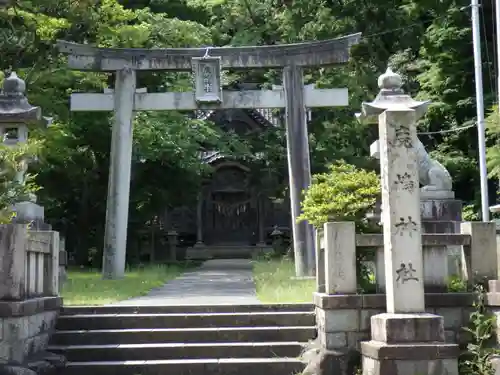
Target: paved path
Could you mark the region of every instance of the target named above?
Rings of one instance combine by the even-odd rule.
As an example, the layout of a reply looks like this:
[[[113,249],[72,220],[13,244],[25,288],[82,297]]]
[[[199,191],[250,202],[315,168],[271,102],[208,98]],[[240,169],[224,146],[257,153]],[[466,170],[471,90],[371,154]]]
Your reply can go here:
[[[256,304],[260,303],[256,296],[255,286],[253,281],[251,261],[246,259],[217,259],[204,262],[201,267],[193,271],[185,273],[179,277],[168,282],[163,286],[152,290],[147,296],[139,297],[120,302],[113,305],[207,305],[230,304]]]

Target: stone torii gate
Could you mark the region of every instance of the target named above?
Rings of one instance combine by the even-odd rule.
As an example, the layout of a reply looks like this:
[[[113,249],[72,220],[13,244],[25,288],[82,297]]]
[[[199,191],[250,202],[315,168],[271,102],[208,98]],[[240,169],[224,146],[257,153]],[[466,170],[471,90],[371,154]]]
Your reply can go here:
[[[112,130],[111,161],[108,191],[103,263],[103,278],[118,278],[124,275],[128,218],[132,145],[132,123],[134,111],[149,110],[183,110],[249,108],[286,108],[286,135],[291,204],[293,243],[297,276],[313,275],[315,265],[314,231],[309,223],[296,223],[301,211],[300,205],[302,191],[310,186],[311,178],[306,112],[306,108],[317,107],[345,106],[349,103],[347,89],[315,89],[312,85],[303,87],[303,67],[328,66],[347,63],[350,47],[359,42],[361,33],[339,38],[321,41],[272,46],[187,48],[145,49],[120,49],[100,48],[63,41],[58,42],[59,51],[68,55],[68,64],[71,69],[78,70],[115,72],[115,88],[104,93],[79,93],[71,95],[71,111],[114,111],[115,118]],[[253,69],[258,68],[283,68],[283,86],[272,90],[222,91],[220,73],[222,69]],[[195,92],[150,93],[136,89],[136,70],[183,71],[193,71],[195,78]]]

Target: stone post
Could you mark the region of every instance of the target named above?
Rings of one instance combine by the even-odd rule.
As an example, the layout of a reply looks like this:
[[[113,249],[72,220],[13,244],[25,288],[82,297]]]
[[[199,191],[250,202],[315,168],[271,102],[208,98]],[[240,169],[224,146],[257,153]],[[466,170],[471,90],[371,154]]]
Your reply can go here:
[[[314,230],[311,224],[303,221],[299,223],[297,219],[301,213],[301,204],[303,191],[308,189],[311,182],[310,161],[304,97],[304,92],[302,68],[297,66],[288,66],[283,69],[283,83],[286,106],[286,121],[287,151],[291,209],[293,242],[296,276],[310,276],[314,274],[315,267]]]
[[[464,246],[463,258],[465,258],[462,262],[462,277],[467,280],[471,285],[477,282],[488,280],[498,280],[500,263],[496,240],[496,224],[493,222],[463,222],[461,225],[461,233],[471,235],[471,242],[470,246]]]
[[[0,300],[22,300],[25,296],[25,278],[26,256],[26,249],[27,229],[25,225],[17,224],[11,225],[0,225]]]
[[[326,277],[325,258],[325,240],[323,230],[318,229],[315,231],[316,239],[316,293],[325,293],[325,281]]]
[[[49,261],[51,263],[48,268],[49,272],[47,276],[48,290],[48,294],[52,296],[59,296],[59,269],[60,263],[59,259],[60,253],[60,239],[59,232],[55,231],[50,231],[49,234],[50,252],[51,250]]]
[[[273,231],[270,235],[272,242],[272,249],[275,254],[279,254],[284,255],[285,251],[285,245],[283,235],[285,234],[277,227],[279,226],[275,226]]]
[[[60,241],[59,246],[59,289],[61,289],[63,285],[67,280],[67,272],[68,258],[66,250],[65,241],[65,236],[61,235],[59,237]]]
[[[257,212],[258,222],[258,238],[257,247],[261,249],[261,250],[266,247],[266,243],[265,222],[265,212],[264,203],[262,198],[263,197],[259,195],[257,199],[258,213]]]
[[[169,255],[170,253],[169,259],[170,261],[175,263],[177,260],[177,251],[178,239],[178,235],[177,231],[173,230],[169,230],[167,234],[169,250]]]
[[[421,239],[422,231],[420,213],[420,198],[417,151],[416,122],[425,112],[428,103],[415,101],[401,89],[403,83],[401,77],[389,70],[378,78],[378,84],[381,90],[373,102],[363,104],[362,120],[372,120],[378,117],[380,145],[382,199],[382,221],[383,225],[387,313],[375,315],[371,318],[371,341],[361,343],[363,374],[405,375],[458,374],[458,345],[445,344],[443,317],[425,313],[423,274],[423,260]]]
[[[318,375],[339,374],[346,375],[352,373],[349,364],[350,352],[347,348],[359,340],[360,314],[356,309],[357,303],[353,303],[357,289],[356,256],[356,235],[354,222],[329,222],[324,224],[322,232],[318,231],[317,240],[318,253],[316,254],[317,264],[316,276],[317,280],[317,291],[314,295],[314,299],[318,334],[315,344],[316,355],[309,362],[308,367],[304,373],[313,373]]]
[[[200,192],[198,196],[197,202],[196,215],[196,223],[197,227],[196,236],[196,242],[195,247],[204,247],[203,238],[203,194]]]
[[[115,104],[115,113],[112,134],[110,162],[110,171],[108,181],[108,189],[103,256],[103,269],[102,273],[104,279],[118,279],[124,277],[126,256],[128,219],[132,149],[133,133],[133,112],[136,87],[136,72],[132,69],[126,68],[116,72],[114,96]]]
[[[325,249],[324,253],[325,263],[325,292],[328,294],[355,294],[357,290],[356,259],[356,243],[355,222],[330,222],[324,224],[324,233]]]

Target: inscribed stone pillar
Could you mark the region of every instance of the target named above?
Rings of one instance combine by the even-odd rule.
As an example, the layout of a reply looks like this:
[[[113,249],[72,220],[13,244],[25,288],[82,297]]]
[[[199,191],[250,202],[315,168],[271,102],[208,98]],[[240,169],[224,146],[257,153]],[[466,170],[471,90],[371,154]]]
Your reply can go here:
[[[415,149],[416,137],[416,117],[414,109],[389,108],[380,115],[379,122],[379,129],[381,144],[382,216],[384,239],[387,311],[391,313],[400,313],[425,312],[423,280],[423,268],[421,236],[420,203]]]
[[[452,179],[445,167],[436,160],[431,158],[422,143],[417,142],[417,156],[419,168],[419,182],[423,186],[420,190],[420,208],[422,233],[460,233],[460,228],[462,205],[462,201],[454,199],[454,193],[452,189]],[[461,246],[453,246],[428,246],[423,248],[424,272],[424,288],[426,292],[445,292],[450,275],[460,275]],[[380,147],[378,139],[370,147],[371,156],[379,159]],[[377,283],[381,291],[385,292],[385,278],[382,270],[381,277],[377,277]],[[380,220],[380,207],[376,207],[369,220]]]
[[[302,68],[295,66],[286,66],[283,71],[283,83],[286,101],[286,133],[288,146],[287,151],[291,209],[293,242],[296,276],[313,275],[315,268],[314,230],[311,224],[303,221],[299,223],[297,219],[301,213],[301,204],[303,191],[309,188],[311,182],[310,161],[304,97]]]
[[[109,177],[103,256],[103,279],[115,279],[124,277],[126,254],[130,184],[133,130],[133,112],[136,87],[136,72],[132,69],[126,68],[116,72],[116,80],[114,93],[115,107],[114,119],[112,134]]]
[[[379,126],[382,194],[382,218],[384,237],[384,253],[386,288],[387,313],[371,316],[371,341],[361,343],[363,374],[412,375],[418,374],[427,375],[443,374],[458,375],[458,345],[445,343],[443,317],[425,313],[422,248],[421,242],[420,195],[418,176],[416,122],[419,117],[423,115],[427,106],[427,102],[416,102],[402,91],[402,78],[388,69],[386,73],[379,77],[378,83],[381,90],[374,101],[370,103],[363,103],[363,112],[361,120],[378,118]]]

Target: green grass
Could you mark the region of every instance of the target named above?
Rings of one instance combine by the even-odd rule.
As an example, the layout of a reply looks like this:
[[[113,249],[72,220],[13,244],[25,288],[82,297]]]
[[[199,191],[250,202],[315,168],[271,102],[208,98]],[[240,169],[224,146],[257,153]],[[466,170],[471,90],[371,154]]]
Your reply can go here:
[[[148,265],[140,268],[131,268],[126,271],[125,278],[118,280],[103,280],[100,270],[78,269],[74,268],[68,270],[68,280],[63,284],[63,289],[61,294],[65,305],[102,305],[112,303],[147,294],[151,289],[161,286],[167,281],[179,276],[186,268],[186,266],[180,265]]]
[[[295,270],[293,261],[284,257],[283,259],[258,259],[253,261],[253,273],[258,297],[261,302],[266,303],[311,303],[315,289],[315,280],[294,280]]]

